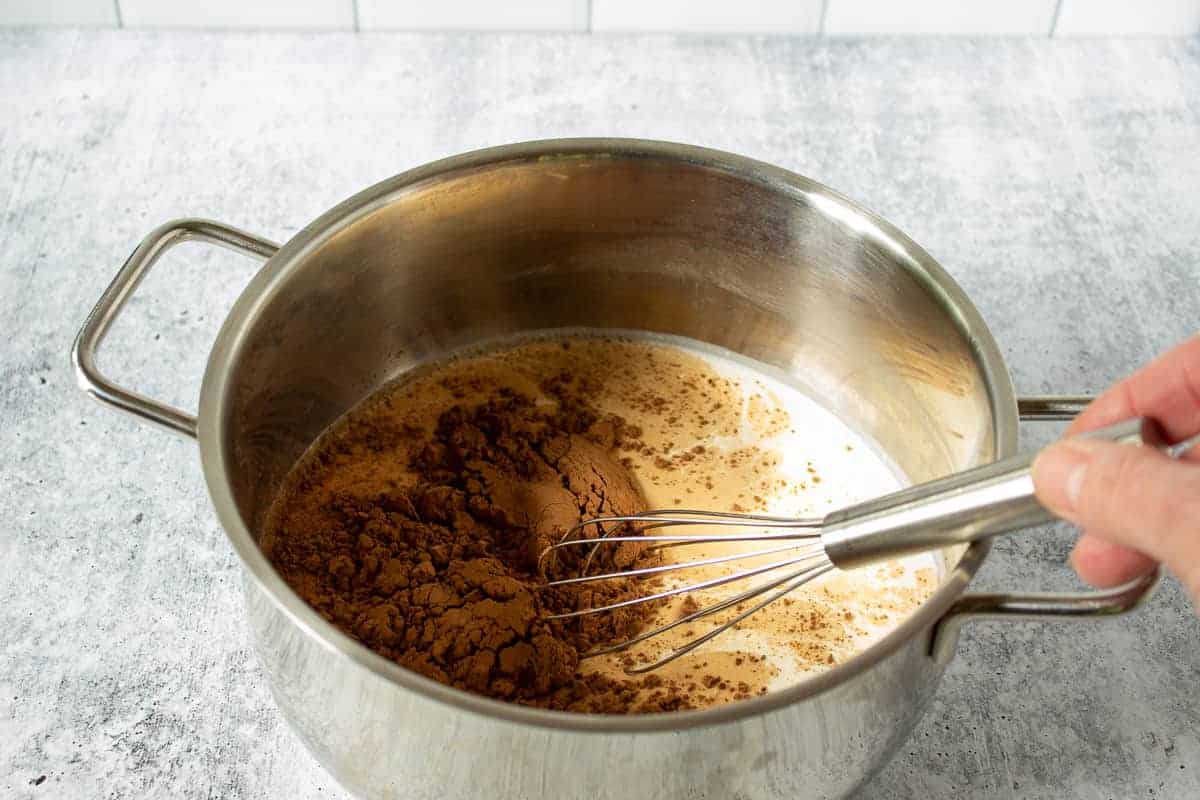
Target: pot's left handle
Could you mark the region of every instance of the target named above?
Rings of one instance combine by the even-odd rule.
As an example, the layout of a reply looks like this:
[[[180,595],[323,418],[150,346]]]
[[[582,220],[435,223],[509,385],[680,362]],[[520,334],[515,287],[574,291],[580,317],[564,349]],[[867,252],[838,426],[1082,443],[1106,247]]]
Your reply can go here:
[[[72,361],[79,387],[98,400],[195,439],[197,432],[197,420],[195,416],[122,387],[105,377],[96,365],[97,351],[122,309],[145,276],[164,253],[182,242],[196,240],[210,242],[249,256],[268,259],[280,248],[273,242],[226,225],[204,219],[178,219],[162,225],[142,240],[118,272],[85,321],[72,347]]]
[[[961,629],[968,622],[979,620],[1080,620],[1105,618],[1135,610],[1151,597],[1161,580],[1162,572],[1160,568],[1118,587],[1096,591],[1065,593],[986,593],[968,594],[958,599],[933,626],[928,653],[938,664],[945,665],[953,658]],[[1025,421],[1070,420],[1079,414],[1094,398],[1086,396],[1033,396],[1018,398],[1019,417]]]

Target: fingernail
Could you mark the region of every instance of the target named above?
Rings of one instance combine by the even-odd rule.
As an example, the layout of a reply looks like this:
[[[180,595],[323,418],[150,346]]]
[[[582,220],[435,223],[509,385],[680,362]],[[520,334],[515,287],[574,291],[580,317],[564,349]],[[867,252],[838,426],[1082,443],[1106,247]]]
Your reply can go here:
[[[1035,458],[1032,468],[1033,478],[1040,500],[1052,510],[1062,514],[1074,513],[1078,508],[1083,485],[1096,443],[1085,440],[1065,440],[1044,450]]]

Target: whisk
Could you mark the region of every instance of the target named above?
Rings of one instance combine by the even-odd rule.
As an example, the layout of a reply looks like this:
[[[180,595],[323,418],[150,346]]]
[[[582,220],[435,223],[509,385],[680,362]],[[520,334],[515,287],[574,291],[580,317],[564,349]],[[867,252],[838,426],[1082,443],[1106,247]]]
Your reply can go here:
[[[651,663],[627,668],[631,674],[651,671],[703,645],[770,604],[832,570],[857,568],[906,555],[960,545],[1055,519],[1035,498],[1030,471],[1034,455],[1028,453],[911,487],[813,519],[691,510],[664,510],[589,519],[576,526],[540,555],[543,561],[562,548],[591,547],[578,576],[552,581],[547,586],[563,586],[609,580],[654,577],[665,573],[751,559],[772,559],[767,563],[602,606],[553,615],[549,619],[570,619],[702,591],[765,575],[757,585],[616,644],[588,652],[585,657],[623,651],[639,643],[729,609],[738,609],[736,614],[712,630],[695,637]],[[718,543],[762,543],[764,547],[709,558],[587,575],[599,547],[628,542],[644,543],[655,549]],[[1200,442],[1200,435],[1167,448],[1157,423],[1138,417],[1082,436],[1162,448],[1170,457],[1179,457]],[[695,535],[655,533],[663,529],[690,525],[759,529],[755,532]],[[637,535],[614,535],[635,526],[642,532]],[[599,535],[573,538],[589,528],[599,531]]]

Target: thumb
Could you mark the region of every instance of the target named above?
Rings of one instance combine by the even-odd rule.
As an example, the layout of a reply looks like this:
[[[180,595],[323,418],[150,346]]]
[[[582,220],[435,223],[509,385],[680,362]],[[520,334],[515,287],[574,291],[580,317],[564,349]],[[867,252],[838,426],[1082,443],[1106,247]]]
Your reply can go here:
[[[1187,584],[1194,597],[1200,598],[1200,469],[1193,463],[1175,461],[1156,449],[1090,439],[1073,438],[1062,441],[1042,451],[1034,460],[1032,475],[1039,500],[1054,513],[1086,529],[1089,534],[1145,554],[1164,563]]]

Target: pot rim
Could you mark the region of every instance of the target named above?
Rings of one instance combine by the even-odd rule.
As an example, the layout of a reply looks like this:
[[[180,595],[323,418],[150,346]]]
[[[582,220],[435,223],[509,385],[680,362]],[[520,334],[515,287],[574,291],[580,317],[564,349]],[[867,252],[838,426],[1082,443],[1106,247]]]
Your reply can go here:
[[[318,217],[284,244],[247,285],[225,319],[209,357],[201,387],[198,415],[198,436],[203,473],[215,511],[250,580],[295,624],[328,650],[355,663],[382,679],[439,703],[505,721],[538,727],[604,733],[642,733],[680,730],[734,721],[771,712],[814,696],[865,671],[918,637],[924,637],[966,588],[991,548],[987,542],[972,543],[933,595],[906,620],[873,645],[830,670],[779,691],[707,709],[632,715],[607,715],[537,709],[475,695],[432,680],[399,666],[341,632],[312,609],[286,584],[263,555],[237,509],[228,479],[222,444],[226,422],[222,412],[231,393],[229,364],[237,357],[256,318],[287,281],[291,268],[351,223],[388,204],[397,195],[426,182],[508,162],[591,157],[673,161],[721,171],[794,197],[819,198],[827,208],[839,208],[860,223],[867,222],[905,258],[911,270],[957,321],[977,356],[991,403],[995,458],[1007,457],[1017,451],[1017,400],[1003,356],[978,310],[950,275],[925,251],[892,224],[826,186],[785,169],[731,153],[679,143],[621,138],[581,138],[532,141],[498,146],[446,158],[395,175],[357,193]]]

